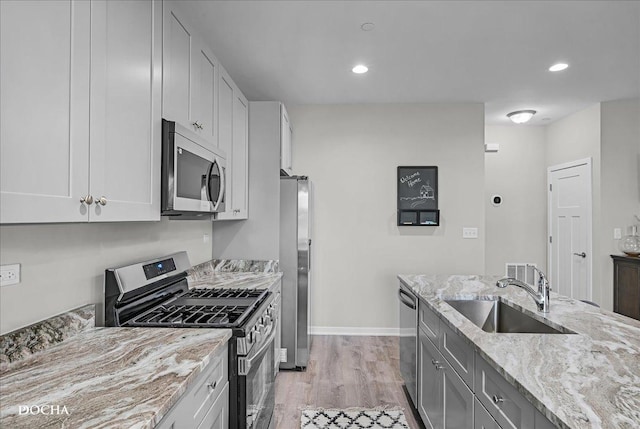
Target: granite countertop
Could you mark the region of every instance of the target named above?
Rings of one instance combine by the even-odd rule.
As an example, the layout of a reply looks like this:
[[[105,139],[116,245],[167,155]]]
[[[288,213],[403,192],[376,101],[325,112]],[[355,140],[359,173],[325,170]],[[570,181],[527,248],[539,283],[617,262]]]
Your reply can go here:
[[[534,301],[524,290],[511,286],[501,290],[496,287],[497,276],[433,275],[398,275],[399,279],[413,290],[420,299],[439,314],[440,318],[470,343],[480,355],[514,386],[543,414],[559,428],[640,428],[640,322],[551,292],[550,312],[546,314],[537,312]],[[483,331],[442,300],[451,298],[470,299],[478,297],[500,297],[528,314],[553,326],[559,325],[573,331],[576,335],[516,334],[494,334]]]
[[[224,346],[231,336],[231,330],[221,329],[91,328],[23,359],[4,365],[0,370],[0,381],[2,401],[0,412],[0,426],[10,428],[152,428],[159,422],[206,366],[218,348]],[[36,406],[58,406],[46,409],[50,414],[20,415],[20,406]]]
[[[272,289],[276,287],[282,277],[282,272],[278,272],[278,265],[277,261],[257,261],[235,260],[214,260],[195,266],[189,270],[187,279],[190,288],[237,288],[260,289]]]

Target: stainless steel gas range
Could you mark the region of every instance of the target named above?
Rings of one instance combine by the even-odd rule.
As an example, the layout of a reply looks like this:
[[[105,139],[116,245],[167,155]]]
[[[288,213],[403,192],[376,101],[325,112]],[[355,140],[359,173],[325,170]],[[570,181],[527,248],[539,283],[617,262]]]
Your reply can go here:
[[[265,429],[269,427],[275,404],[274,373],[275,358],[274,343],[277,330],[277,317],[280,301],[279,295],[275,296],[267,290],[235,289],[188,289],[186,270],[191,267],[186,252],[180,252],[165,257],[106,270],[104,287],[105,297],[105,326],[130,327],[215,328],[227,328],[232,330],[232,338],[229,343],[229,421],[231,429]]]

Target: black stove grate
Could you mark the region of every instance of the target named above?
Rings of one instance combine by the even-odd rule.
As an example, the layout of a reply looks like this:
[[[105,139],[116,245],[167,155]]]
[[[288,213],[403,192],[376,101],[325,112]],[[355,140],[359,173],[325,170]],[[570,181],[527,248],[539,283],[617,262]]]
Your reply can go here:
[[[153,327],[199,327],[232,328],[239,327],[244,321],[267,296],[268,291],[264,290],[230,289],[219,289],[192,289],[179,296],[176,300],[156,306],[126,323],[127,326]]]

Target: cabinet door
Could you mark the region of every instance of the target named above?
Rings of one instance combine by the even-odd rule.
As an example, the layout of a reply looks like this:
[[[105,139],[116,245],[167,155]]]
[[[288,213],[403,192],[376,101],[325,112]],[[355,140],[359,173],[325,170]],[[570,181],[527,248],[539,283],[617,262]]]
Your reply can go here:
[[[444,364],[444,360],[436,348],[423,331],[419,329],[419,340],[420,344],[419,349],[418,366],[419,370],[418,379],[418,410],[424,424],[427,429],[439,429],[443,427],[443,382],[442,377]]]
[[[481,404],[477,399],[474,399],[474,422],[473,429],[500,429],[500,427],[491,416],[488,412]]]
[[[231,79],[224,69],[220,69],[218,91],[219,116],[218,123],[218,131],[219,129],[218,142],[219,146],[225,153],[227,157],[227,169],[225,198],[226,208],[225,212],[217,215],[217,219],[232,219],[234,201],[232,189],[233,185],[233,172],[234,168],[233,163],[233,118],[234,96],[233,83]]]
[[[0,134],[0,223],[68,222],[87,221],[88,207],[79,200],[88,193],[89,123],[90,10],[89,2],[55,1],[31,2],[2,0],[0,6]]]
[[[534,427],[534,406],[526,399],[504,378],[483,359],[478,355],[476,355],[475,364],[475,382],[474,387],[476,396],[502,428],[529,428]]]
[[[178,122],[186,127],[190,126],[190,94],[191,66],[191,47],[194,42],[194,38],[191,28],[181,13],[176,2],[164,1],[163,6],[163,45],[162,84],[163,96],[162,115],[165,119]]]
[[[248,102],[224,69],[220,66],[219,71],[218,98],[219,110],[218,128],[219,132],[218,139],[219,147],[226,153],[227,159],[226,206],[226,211],[217,215],[215,220],[234,220],[247,219],[248,213]]]
[[[229,423],[229,394],[228,381],[223,390],[216,400],[214,404],[211,405],[205,416],[198,426],[198,429],[228,429]]]
[[[232,170],[232,199],[234,219],[248,219],[248,101],[238,89],[234,94],[233,109],[234,113],[233,118],[233,131]]]
[[[290,120],[284,104],[282,104],[281,107],[281,169],[291,176],[292,173],[292,130]]]
[[[159,181],[161,115],[161,2],[152,0],[116,1],[97,0],[92,2],[91,23],[92,58],[91,63],[91,84],[90,193],[96,201],[90,209],[89,221],[136,221],[160,219],[159,198],[160,194]],[[99,204],[99,198],[104,198],[105,205]]]
[[[443,377],[443,428],[448,429],[473,428],[474,408],[474,397],[473,392],[469,389],[465,383],[449,364],[445,363],[445,367],[441,370]]]
[[[194,131],[204,138],[209,145],[209,150],[218,146],[218,123],[217,100],[216,96],[218,85],[218,62],[214,55],[198,37],[194,42],[191,57],[191,94],[190,123]]]

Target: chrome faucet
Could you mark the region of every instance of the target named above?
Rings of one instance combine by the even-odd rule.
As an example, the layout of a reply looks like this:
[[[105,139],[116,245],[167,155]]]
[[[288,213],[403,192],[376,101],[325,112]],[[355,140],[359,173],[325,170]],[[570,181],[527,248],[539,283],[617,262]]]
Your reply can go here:
[[[497,281],[496,286],[500,288],[505,288],[509,285],[517,286],[525,290],[534,300],[537,306],[538,311],[546,313],[549,312],[549,293],[551,289],[549,282],[543,272],[532,265],[527,264],[527,267],[533,268],[535,272],[537,272],[539,276],[538,281],[538,288],[537,292],[529,285],[513,278],[504,278]]]

